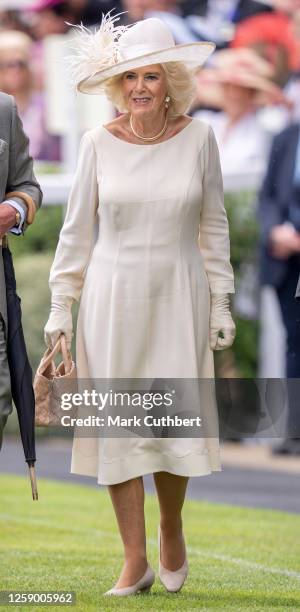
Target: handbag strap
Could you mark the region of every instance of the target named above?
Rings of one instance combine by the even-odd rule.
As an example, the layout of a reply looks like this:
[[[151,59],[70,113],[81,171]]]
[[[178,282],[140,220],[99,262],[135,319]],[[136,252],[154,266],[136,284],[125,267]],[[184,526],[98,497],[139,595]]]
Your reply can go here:
[[[59,339],[60,341],[60,348],[65,368],[65,373],[67,374],[71,371],[72,365],[72,360],[71,353],[67,348],[66,338],[64,334],[62,334]]]
[[[46,369],[53,361],[56,355],[59,351],[59,346],[60,344],[59,339],[52,349],[48,348],[47,349],[44,354],[44,355],[41,360],[39,368],[38,368],[40,373],[43,373]]]
[[[55,357],[60,351],[62,355],[66,373],[70,372],[72,365],[71,353],[67,348],[65,335],[61,334],[56,343],[52,349],[48,348],[46,351],[38,369],[41,374],[42,374],[52,362],[54,366],[53,370],[55,371],[56,367],[54,361]]]

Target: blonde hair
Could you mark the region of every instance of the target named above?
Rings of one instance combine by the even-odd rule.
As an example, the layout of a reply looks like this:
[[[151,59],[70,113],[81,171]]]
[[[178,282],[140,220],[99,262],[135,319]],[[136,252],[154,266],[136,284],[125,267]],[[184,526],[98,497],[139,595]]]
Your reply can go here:
[[[182,114],[187,112],[191,105],[196,95],[196,89],[195,72],[189,69],[181,62],[167,62],[160,64],[165,73],[167,84],[167,93],[170,97],[169,110],[170,114]],[[106,96],[120,112],[126,112],[128,109],[122,91],[122,81],[124,72],[105,81],[104,86]]]
[[[25,33],[18,31],[12,30],[9,30],[1,32],[0,37],[0,54],[5,53],[6,55],[12,52],[18,53],[23,59],[28,60],[31,58],[32,45],[33,45],[32,39]]]

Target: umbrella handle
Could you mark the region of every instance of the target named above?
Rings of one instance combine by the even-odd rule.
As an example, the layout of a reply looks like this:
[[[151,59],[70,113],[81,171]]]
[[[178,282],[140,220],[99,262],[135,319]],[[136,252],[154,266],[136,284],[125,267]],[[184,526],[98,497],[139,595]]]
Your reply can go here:
[[[36,479],[35,466],[33,465],[31,466],[29,466],[29,473],[31,486],[32,494],[32,499],[34,500],[38,500],[38,493]]]

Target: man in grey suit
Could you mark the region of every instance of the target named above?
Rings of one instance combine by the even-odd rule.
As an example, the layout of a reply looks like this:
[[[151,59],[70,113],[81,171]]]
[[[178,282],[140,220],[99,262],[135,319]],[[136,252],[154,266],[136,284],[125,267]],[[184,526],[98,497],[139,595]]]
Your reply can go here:
[[[7,331],[7,319],[6,292],[2,250],[8,247],[6,232],[18,234],[23,234],[27,227],[33,222],[36,210],[40,207],[42,200],[42,193],[33,172],[33,161],[28,152],[28,139],[24,132],[13,97],[0,92],[0,230],[0,448],[1,450],[3,432],[8,416],[12,410],[12,403],[9,372],[6,347]]]

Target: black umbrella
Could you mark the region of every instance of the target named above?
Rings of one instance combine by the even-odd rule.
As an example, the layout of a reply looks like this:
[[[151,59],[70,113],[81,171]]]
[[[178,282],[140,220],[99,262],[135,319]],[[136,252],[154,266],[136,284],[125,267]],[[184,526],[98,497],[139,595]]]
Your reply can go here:
[[[11,381],[11,390],[14,403],[17,411],[22,442],[26,461],[28,465],[32,490],[32,496],[34,500],[38,498],[36,483],[35,469],[34,464],[36,460],[35,445],[35,432],[34,428],[35,414],[35,400],[32,382],[32,372],[27,353],[21,319],[22,316],[20,302],[21,301],[16,292],[16,284],[15,275],[11,252],[8,247],[2,249],[6,287],[8,329],[7,340],[7,352]]]

